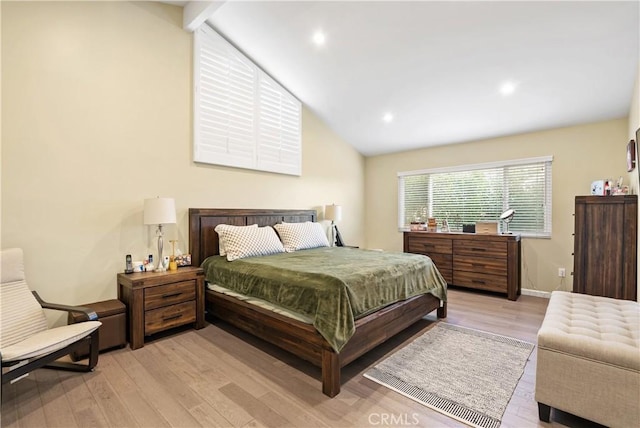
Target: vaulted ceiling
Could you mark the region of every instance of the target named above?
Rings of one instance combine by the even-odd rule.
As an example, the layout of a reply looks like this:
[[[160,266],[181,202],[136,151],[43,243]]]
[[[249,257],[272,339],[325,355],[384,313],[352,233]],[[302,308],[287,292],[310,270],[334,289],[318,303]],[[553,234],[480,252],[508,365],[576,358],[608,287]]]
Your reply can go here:
[[[639,61],[640,2],[566,2],[446,1],[308,2],[230,1],[216,4],[207,11],[207,22],[304,103],[339,135],[365,156],[475,140],[623,117],[628,114]],[[324,36],[324,44],[313,42],[319,32]]]

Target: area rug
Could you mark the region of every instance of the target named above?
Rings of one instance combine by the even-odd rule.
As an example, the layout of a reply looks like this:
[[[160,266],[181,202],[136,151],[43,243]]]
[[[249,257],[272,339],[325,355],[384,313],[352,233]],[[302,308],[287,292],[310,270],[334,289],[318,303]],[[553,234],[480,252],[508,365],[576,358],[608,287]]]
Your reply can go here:
[[[472,426],[487,428],[497,428],[535,345],[512,338],[440,322],[413,342],[367,371],[364,376],[439,412]]]

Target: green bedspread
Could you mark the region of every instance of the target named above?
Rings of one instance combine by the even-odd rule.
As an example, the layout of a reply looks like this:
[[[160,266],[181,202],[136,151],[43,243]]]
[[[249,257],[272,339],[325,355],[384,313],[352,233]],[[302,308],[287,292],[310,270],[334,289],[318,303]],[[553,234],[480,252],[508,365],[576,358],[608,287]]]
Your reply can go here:
[[[431,260],[425,256],[413,254],[373,251],[341,247],[325,247],[288,253],[242,259],[231,262],[220,256],[209,257],[202,263],[207,281],[245,295],[261,299],[314,320],[313,325],[334,349],[339,352],[355,332],[355,320],[390,304],[421,294],[429,293],[446,302],[446,283]]]

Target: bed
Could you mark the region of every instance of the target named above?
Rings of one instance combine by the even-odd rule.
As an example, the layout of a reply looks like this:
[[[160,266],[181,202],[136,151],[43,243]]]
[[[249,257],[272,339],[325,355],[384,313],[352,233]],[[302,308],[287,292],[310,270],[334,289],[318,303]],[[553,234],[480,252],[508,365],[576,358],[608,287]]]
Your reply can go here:
[[[355,321],[355,331],[346,344],[337,352],[312,324],[302,322],[211,289],[206,288],[206,311],[213,316],[296,355],[321,368],[322,374],[322,392],[331,398],[339,394],[341,385],[340,374],[341,368],[386,340],[419,320],[436,309],[438,318],[446,318],[446,302],[430,294],[421,294],[386,306]],[[316,210],[216,209],[190,208],[189,213],[189,235],[192,264],[198,266],[208,257],[219,254],[218,234],[213,230],[218,224],[242,226],[257,224],[261,226],[271,226],[283,222],[292,223],[316,221]]]

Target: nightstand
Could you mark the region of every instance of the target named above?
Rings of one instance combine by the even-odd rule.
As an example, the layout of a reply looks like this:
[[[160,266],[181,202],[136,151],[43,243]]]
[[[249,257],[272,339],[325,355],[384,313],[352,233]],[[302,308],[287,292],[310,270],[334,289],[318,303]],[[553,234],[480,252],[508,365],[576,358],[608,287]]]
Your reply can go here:
[[[118,292],[118,299],[127,306],[127,332],[131,349],[136,349],[144,346],[144,337],[179,326],[193,323],[196,330],[205,327],[204,314],[204,271],[198,267],[181,267],[177,271],[155,272],[144,272],[128,274],[122,273],[117,274]]]

